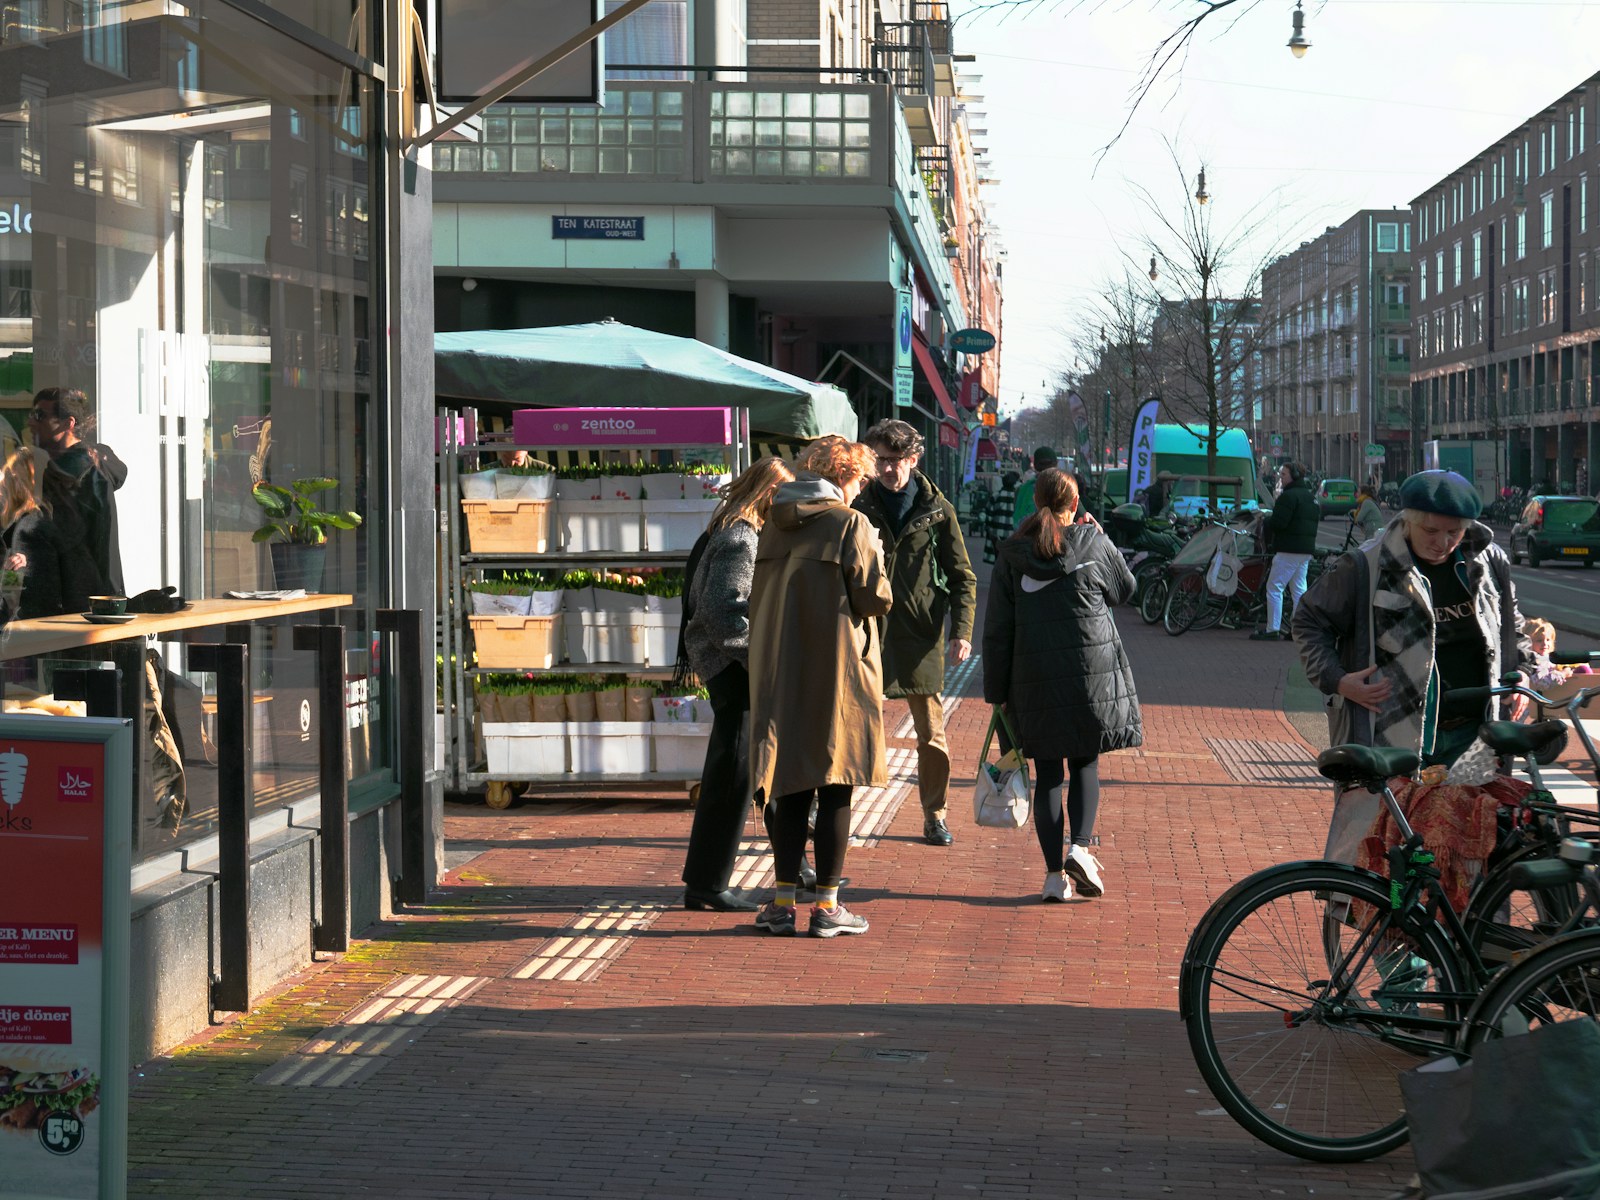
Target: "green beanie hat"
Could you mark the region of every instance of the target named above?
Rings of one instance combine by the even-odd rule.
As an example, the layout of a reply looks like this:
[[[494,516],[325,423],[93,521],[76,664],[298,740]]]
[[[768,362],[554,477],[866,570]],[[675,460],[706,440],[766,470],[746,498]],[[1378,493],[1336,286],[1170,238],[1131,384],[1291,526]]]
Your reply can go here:
[[[1477,519],[1482,511],[1482,501],[1475,487],[1463,475],[1447,470],[1427,470],[1411,475],[1400,487],[1400,504],[1402,508],[1456,518]]]

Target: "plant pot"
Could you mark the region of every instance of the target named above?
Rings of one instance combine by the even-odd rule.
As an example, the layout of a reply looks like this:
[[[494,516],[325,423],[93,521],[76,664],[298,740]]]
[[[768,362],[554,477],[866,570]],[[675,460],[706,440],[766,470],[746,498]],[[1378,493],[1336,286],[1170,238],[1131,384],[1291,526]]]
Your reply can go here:
[[[624,687],[612,687],[596,692],[595,700],[597,719],[606,722],[617,722],[625,720],[626,702],[626,691]]]
[[[302,589],[309,593],[321,592],[326,556],[326,546],[277,542],[269,544],[276,588],[280,590]]]

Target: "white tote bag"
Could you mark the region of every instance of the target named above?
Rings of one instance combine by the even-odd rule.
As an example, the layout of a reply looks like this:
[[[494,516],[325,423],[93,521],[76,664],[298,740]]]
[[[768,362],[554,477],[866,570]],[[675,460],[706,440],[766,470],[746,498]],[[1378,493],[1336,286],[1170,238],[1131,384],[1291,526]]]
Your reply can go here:
[[[1026,761],[1021,756],[1017,739],[1000,707],[995,706],[977,770],[973,798],[975,824],[982,827],[1020,829],[1029,823],[1031,790]],[[997,728],[1003,728],[1017,762],[1016,766],[1003,766],[987,761]]]
[[[1237,555],[1228,547],[1220,543],[1212,557],[1205,576],[1205,583],[1211,593],[1218,596],[1231,596],[1238,590],[1238,572],[1242,564]]]

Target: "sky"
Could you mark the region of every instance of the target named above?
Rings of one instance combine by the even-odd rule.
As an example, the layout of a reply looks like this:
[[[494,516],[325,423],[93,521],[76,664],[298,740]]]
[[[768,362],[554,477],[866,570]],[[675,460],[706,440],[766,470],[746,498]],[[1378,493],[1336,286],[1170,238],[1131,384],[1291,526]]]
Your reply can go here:
[[[1284,252],[1365,208],[1399,208],[1600,68],[1600,3],[1577,0],[1306,0],[1306,31],[1312,49],[1300,60],[1289,53],[1293,0],[1244,0],[1204,22],[1181,70],[1156,85],[1118,142],[1101,155],[1128,115],[1130,90],[1157,42],[1200,5],[1196,0],[1050,0],[976,12],[983,0],[956,0],[955,53],[978,56],[960,69],[983,77],[966,89],[979,95],[992,174],[1001,181],[982,190],[1005,246],[1001,413],[1041,403],[1073,362],[1073,331],[1097,327],[1088,306],[1133,261],[1143,272],[1157,227],[1140,190],[1175,212],[1203,164],[1216,230],[1257,225],[1253,259]],[[1185,173],[1180,177],[1167,143],[1175,148]]]

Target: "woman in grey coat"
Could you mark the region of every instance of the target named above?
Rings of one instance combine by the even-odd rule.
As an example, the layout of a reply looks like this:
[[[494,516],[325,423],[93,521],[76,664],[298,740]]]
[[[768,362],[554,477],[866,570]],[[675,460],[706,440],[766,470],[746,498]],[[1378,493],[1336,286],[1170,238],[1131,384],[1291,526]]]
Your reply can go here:
[[[1122,556],[1091,517],[1079,517],[1076,481],[1057,469],[1040,473],[1035,484],[1036,512],[1001,547],[991,580],[984,629],[985,701],[1006,706],[1025,755],[1033,761],[1035,827],[1047,869],[1041,899],[1060,902],[1072,896],[1074,883],[1085,897],[1104,893],[1103,870],[1090,849],[1099,802],[1098,757],[1102,752],[1142,745],[1142,721],[1131,670],[1110,610],[1130,597],[1135,582]]]

